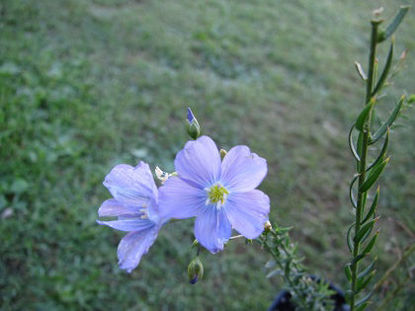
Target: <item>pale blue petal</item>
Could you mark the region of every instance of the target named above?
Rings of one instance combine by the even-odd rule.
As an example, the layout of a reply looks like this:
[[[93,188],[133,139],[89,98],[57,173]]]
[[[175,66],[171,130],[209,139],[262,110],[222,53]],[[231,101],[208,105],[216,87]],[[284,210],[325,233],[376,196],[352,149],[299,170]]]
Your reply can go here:
[[[225,214],[222,209],[218,209],[213,205],[209,205],[204,208],[202,213],[196,218],[194,231],[196,238],[202,246],[209,250],[213,254],[223,250],[225,244],[229,239],[231,235],[231,226]]]
[[[268,215],[270,210],[270,201],[268,196],[261,191],[257,190],[253,190],[245,193],[231,193],[228,197],[225,206],[223,207],[228,218],[233,228],[248,239],[255,239],[263,232],[265,223],[268,219]]]
[[[154,224],[151,220],[147,219],[134,218],[126,217],[121,217],[121,219],[110,221],[103,221],[97,220],[97,223],[101,225],[105,225],[117,230],[124,231],[135,231],[144,230],[154,226]]]
[[[207,198],[207,192],[201,189],[194,187],[185,181],[178,177],[172,176],[159,189],[159,209],[160,217],[164,219],[172,218],[181,219],[197,216],[205,205]]]
[[[99,217],[112,217],[126,215],[135,216],[137,217],[143,214],[135,207],[128,206],[114,199],[110,199],[105,201],[104,201],[100,208],[99,207],[98,213]]]
[[[202,189],[211,185],[217,181],[220,175],[220,169],[221,161],[219,152],[215,144],[212,139],[206,136],[202,136],[196,140],[187,142],[183,150],[178,153],[175,160],[175,167],[179,177],[202,188]]]
[[[195,118],[193,113],[190,107],[188,107],[187,110],[187,121],[190,123],[192,123]]]
[[[233,192],[246,192],[255,189],[263,180],[267,173],[267,164],[265,159],[260,157],[256,153],[251,153],[249,148],[246,146],[235,146],[227,153],[223,160],[221,170],[221,180],[226,188],[227,188]]]
[[[150,203],[157,198],[157,188],[156,186],[148,164],[141,162],[135,168],[129,165],[121,164],[114,167],[105,179],[104,184],[108,189],[116,200],[128,206],[142,207],[143,206],[151,205]]]
[[[155,226],[142,231],[137,231],[128,233],[119,243],[117,252],[119,263],[120,268],[130,273],[134,269],[138,266],[142,256],[147,253],[149,249],[154,242],[157,237],[159,228]]]

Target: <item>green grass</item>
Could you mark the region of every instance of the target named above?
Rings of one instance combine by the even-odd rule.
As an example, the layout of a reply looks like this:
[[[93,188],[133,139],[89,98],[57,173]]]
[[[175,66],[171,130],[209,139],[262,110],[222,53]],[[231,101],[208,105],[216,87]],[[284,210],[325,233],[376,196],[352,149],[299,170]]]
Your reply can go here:
[[[264,265],[269,257],[255,247],[246,247],[243,242],[234,242],[223,252],[215,256],[204,254],[206,278],[193,287],[187,283],[186,268],[192,257],[192,220],[167,225],[137,270],[130,275],[119,270],[116,263],[116,246],[122,234],[96,224],[97,210],[101,202],[110,196],[102,184],[104,177],[116,163],[136,164],[139,159],[172,171],[174,155],[187,140],[184,127],[185,107],[191,106],[207,134],[225,148],[244,143],[269,161],[269,174],[261,188],[270,195],[272,202],[272,220],[283,226],[294,226],[293,234],[312,272],[344,285],[343,266],[348,256],[344,236],[347,224],[352,223],[352,210],[347,198],[348,183],[355,169],[347,145],[347,131],[362,105],[365,88],[352,67],[355,59],[366,65],[371,10],[383,3],[386,17],[392,16],[401,1],[221,1],[45,0],[41,1],[5,0],[0,5],[0,234],[0,309],[10,310],[264,310],[281,287],[278,278],[266,279]],[[391,146],[392,162],[382,179],[381,214],[381,238],[376,250],[379,259],[378,276],[398,257],[398,249],[406,245],[409,237],[403,226],[414,231],[415,148],[413,111],[408,111],[409,118],[401,120],[402,128],[393,132]],[[403,91],[414,92],[415,63],[413,31],[415,27],[415,15],[412,9],[397,35],[398,50],[410,49],[405,68],[388,92],[395,96]],[[404,310],[415,290],[412,283],[394,301],[394,310]],[[382,101],[384,111],[391,109],[393,96]],[[404,277],[405,268],[394,274],[395,281]],[[388,52],[385,44],[380,52]]]

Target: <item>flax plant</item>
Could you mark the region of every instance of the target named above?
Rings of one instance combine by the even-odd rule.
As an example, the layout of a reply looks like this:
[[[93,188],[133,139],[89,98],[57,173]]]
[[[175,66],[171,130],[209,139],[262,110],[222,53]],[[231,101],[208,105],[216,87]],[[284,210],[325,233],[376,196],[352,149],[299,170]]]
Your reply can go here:
[[[355,218],[347,233],[347,242],[351,255],[351,260],[345,267],[345,273],[350,286],[347,295],[351,311],[360,311],[366,309],[373,291],[364,292],[375,274],[375,264],[376,258],[370,259],[368,263],[363,265],[363,259],[368,257],[376,242],[379,232],[372,233],[379,218],[376,214],[380,191],[379,186],[374,190],[376,183],[390,160],[387,154],[390,130],[407,100],[404,94],[398,101],[388,119],[378,128],[374,129],[374,120],[375,110],[379,102],[380,95],[390,76],[394,52],[394,40],[392,36],[400,24],[409,9],[407,6],[403,6],[391,22],[385,29],[381,28],[383,20],[378,17],[380,10],[375,11],[375,16],[371,23],[371,34],[367,76],[361,65],[356,62],[356,67],[360,76],[366,84],[366,94],[364,102],[364,107],[351,128],[349,136],[350,148],[356,162],[356,173],[350,184],[350,199],[355,212]],[[390,48],[381,74],[377,77],[377,46],[390,40]],[[368,152],[369,148],[378,144],[383,140],[377,156],[371,161]],[[353,140],[357,135],[357,142]]]
[[[279,227],[269,221],[271,203],[267,194],[257,188],[268,173],[267,161],[243,145],[235,146],[228,151],[220,150],[211,138],[201,134],[201,126],[192,111],[188,109],[186,128],[190,139],[177,154],[174,162],[175,172],[167,173],[156,167],[155,173],[161,186],[156,185],[148,164],[141,162],[135,167],[123,164],[117,165],[107,176],[104,183],[113,197],[102,204],[98,212],[100,217],[116,217],[116,220],[99,220],[98,223],[119,230],[129,232],[121,241],[118,248],[119,267],[129,272],[135,269],[154,242],[159,232],[165,224],[188,218],[195,218],[194,230],[196,254],[188,267],[189,283],[194,284],[203,277],[204,269],[200,254],[203,249],[215,254],[224,250],[227,243],[239,238],[245,238],[248,245],[255,240],[272,258],[268,267],[273,269],[267,276],[280,275],[284,281],[293,310],[346,310],[345,301],[335,299],[340,293],[333,285],[309,273],[297,253],[297,245],[291,242],[288,228]],[[345,266],[345,272],[349,285],[346,295],[351,311],[362,311],[368,307],[372,294],[396,267],[390,269],[371,290],[367,290],[375,274],[375,258],[367,260],[376,242],[379,232],[374,229],[378,220],[377,211],[380,189],[375,185],[390,160],[387,154],[391,128],[405,105],[415,100],[413,94],[408,100],[404,94],[398,100],[388,118],[379,127],[375,128],[375,113],[384,89],[393,73],[394,40],[392,36],[410,8],[406,6],[400,9],[392,21],[386,28],[382,28],[383,20],[378,17],[382,10],[377,10],[371,24],[369,59],[366,74],[361,64],[356,62],[356,68],[366,87],[364,106],[353,124],[348,137],[350,148],[356,164],[356,173],[351,182],[349,194],[354,211],[354,220],[347,233],[347,242],[351,255],[350,261]],[[389,40],[390,46],[383,68],[378,77],[377,46]],[[378,149],[377,156],[371,157],[369,147]],[[402,261],[415,249],[411,246]],[[237,231],[240,235],[232,236],[232,231]]]

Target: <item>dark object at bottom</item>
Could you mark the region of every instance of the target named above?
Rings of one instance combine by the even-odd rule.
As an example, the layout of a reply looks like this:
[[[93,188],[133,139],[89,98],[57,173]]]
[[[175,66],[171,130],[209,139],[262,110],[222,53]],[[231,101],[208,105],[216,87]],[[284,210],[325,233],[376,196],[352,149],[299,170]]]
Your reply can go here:
[[[286,290],[282,290],[276,297],[273,303],[267,311],[295,311],[295,306],[291,302],[291,294]],[[345,297],[343,292],[337,287],[330,283],[329,288],[335,292],[330,298],[335,302],[333,311],[349,311],[350,307],[346,303]],[[315,276],[311,278],[316,279]]]

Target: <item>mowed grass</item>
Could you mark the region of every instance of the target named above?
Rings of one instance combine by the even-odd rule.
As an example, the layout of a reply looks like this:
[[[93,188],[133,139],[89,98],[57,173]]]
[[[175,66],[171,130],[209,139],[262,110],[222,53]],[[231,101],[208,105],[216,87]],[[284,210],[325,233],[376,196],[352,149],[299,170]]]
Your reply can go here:
[[[255,246],[247,246],[241,241],[232,242],[225,251],[214,256],[204,252],[205,279],[193,286],[187,283],[186,268],[194,253],[191,249],[193,238],[191,220],[167,225],[138,268],[130,275],[117,268],[116,247],[123,234],[95,224],[100,202],[111,197],[101,183],[113,165],[121,163],[135,164],[142,160],[169,171],[173,170],[174,155],[188,140],[184,129],[185,107],[192,107],[205,131],[223,148],[243,143],[268,160],[269,173],[261,187],[272,199],[271,220],[281,226],[294,226],[293,235],[310,271],[344,286],[343,265],[349,260],[344,235],[353,217],[347,194],[349,181],[354,173],[354,165],[347,144],[347,132],[363,103],[364,87],[353,66],[355,59],[366,65],[371,10],[384,4],[386,17],[392,16],[402,1],[222,1],[44,0],[40,1],[6,0],[0,4],[0,293],[2,310],[265,310],[281,287],[278,277],[265,279],[267,255]],[[411,240],[409,230],[414,231],[415,167],[414,112],[409,109],[399,128],[391,136],[391,163],[382,180],[380,240],[375,252],[379,258],[378,277],[399,257],[399,251]],[[401,91],[414,92],[415,62],[415,16],[412,10],[397,34],[397,50],[409,49],[406,67],[388,90],[391,95],[382,100],[381,110],[388,112]],[[415,289],[409,282],[392,303],[394,310],[407,310]],[[394,280],[405,279],[405,266],[394,274]],[[385,54],[388,47],[385,43],[379,52]],[[406,265],[413,265],[413,256]]]

